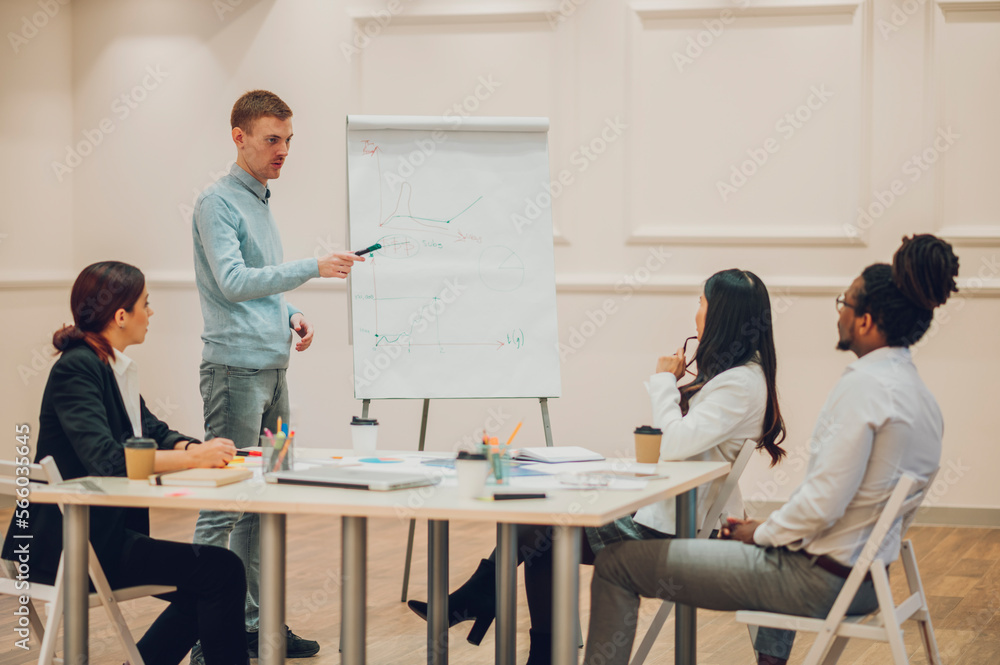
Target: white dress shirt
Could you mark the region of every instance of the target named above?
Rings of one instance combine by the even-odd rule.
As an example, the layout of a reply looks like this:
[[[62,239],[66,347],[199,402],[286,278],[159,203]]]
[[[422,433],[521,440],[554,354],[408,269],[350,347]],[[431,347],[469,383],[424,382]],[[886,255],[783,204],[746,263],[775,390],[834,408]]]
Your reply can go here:
[[[138,370],[136,363],[130,358],[114,348],[114,356],[110,364],[114,372],[122,399],[133,430],[133,437],[143,437],[142,427]]]
[[[659,457],[664,460],[735,461],[746,439],[757,439],[761,437],[767,395],[765,378],[761,366],[756,362],[726,370],[710,380],[690,399],[688,415],[681,415],[680,394],[675,376],[668,372],[653,374],[647,385],[653,409],[653,426],[664,430]],[[676,534],[674,498],[640,508],[634,516],[635,521],[663,533]],[[711,503],[715,500],[725,481],[724,477],[699,487],[697,493],[697,524],[702,524]],[[727,516],[742,517],[744,511],[738,487],[726,506]]]
[[[884,347],[863,356],[848,366],[826,401],[810,440],[810,459],[804,481],[791,496],[788,502],[757,528],[754,539],[761,546],[783,546],[817,555],[828,555],[846,566],[853,565],[896,484],[904,473],[914,473],[923,483],[939,467],[943,432],[942,416],[936,401],[919,376],[907,348]],[[899,556],[901,520],[897,520],[877,557],[888,564]]]

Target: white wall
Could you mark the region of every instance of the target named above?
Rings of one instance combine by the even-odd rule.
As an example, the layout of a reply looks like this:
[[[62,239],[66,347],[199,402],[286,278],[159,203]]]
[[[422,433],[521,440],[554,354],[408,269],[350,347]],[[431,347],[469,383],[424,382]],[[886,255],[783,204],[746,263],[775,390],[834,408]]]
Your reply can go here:
[[[0,140],[4,156],[0,163],[0,177],[4,195],[0,215],[0,310],[4,321],[0,363],[4,376],[0,388],[0,431],[5,432],[0,455],[12,457],[14,425],[22,422],[37,423],[38,408],[51,360],[51,332],[68,318],[68,289],[65,276],[75,268],[72,181],[64,177],[61,183],[50,168],[51,161],[62,159],[73,129],[72,60],[71,34],[74,8],[53,3],[47,14],[35,3],[0,2],[0,32],[5,35],[0,51]]]
[[[903,233],[937,232],[953,240],[962,261],[963,295],[940,312],[940,324],[916,352],[918,367],[941,403],[947,421],[944,459],[959,468],[937,505],[1000,509],[1000,489],[990,473],[1000,465],[993,379],[998,367],[1000,204],[993,158],[1000,146],[1000,131],[991,112],[1000,102],[1000,13],[993,4],[931,2],[896,17],[888,0],[835,3],[817,1],[636,3],[619,0],[544,2],[374,2],[90,0],[63,7],[17,53],[0,47],[4,209],[0,234],[0,310],[6,318],[0,423],[35,422],[46,368],[36,355],[67,314],[69,284],[82,266],[108,257],[134,262],[146,271],[156,313],[146,345],[129,352],[141,363],[146,402],[179,429],[201,435],[201,406],[197,388],[201,319],[192,271],[189,207],[196,193],[226,169],[234,156],[227,125],[231,104],[242,91],[259,86],[277,91],[294,109],[295,142],[282,179],[270,183],[287,259],[315,255],[343,245],[345,219],[344,116],[349,113],[440,114],[458,105],[474,115],[545,115],[550,117],[551,174],[569,170],[574,182],[554,201],[560,339],[570,350],[563,365],[564,396],[551,404],[555,440],[612,452],[629,448],[631,427],[650,420],[642,384],[660,354],[673,351],[690,332],[701,282],[715,270],[738,266],[761,274],[774,295],[781,395],[792,453],[800,452],[826,394],[850,358],[836,351],[833,298],[869,263],[889,260]],[[343,445],[349,416],[361,412],[352,395],[343,283],[313,282],[289,296],[317,324],[317,340],[290,368],[293,416],[302,441],[318,445]],[[540,409],[530,401],[433,402],[428,447],[452,450],[490,421],[502,436],[524,418],[520,442],[541,444]],[[416,446],[420,402],[375,403],[385,444]],[[775,475],[756,459],[742,483],[746,494],[759,500],[785,499],[802,474]],[[765,146],[778,147],[748,180],[723,197],[716,182],[728,180],[732,168]],[[37,0],[0,3],[0,32],[16,31],[40,9]],[[67,147],[101,134],[100,141],[60,183],[51,162],[65,160]],[[808,100],[815,89],[827,92],[793,134],[776,123]],[[936,162],[915,178],[906,161],[927,148]],[[932,150],[939,127],[960,135],[945,152]],[[384,27],[366,17],[400,7]],[[901,194],[880,213],[894,179]],[[872,222],[858,222],[858,206],[874,210]],[[373,37],[349,46],[367,26]],[[593,161],[580,148],[593,144]]]

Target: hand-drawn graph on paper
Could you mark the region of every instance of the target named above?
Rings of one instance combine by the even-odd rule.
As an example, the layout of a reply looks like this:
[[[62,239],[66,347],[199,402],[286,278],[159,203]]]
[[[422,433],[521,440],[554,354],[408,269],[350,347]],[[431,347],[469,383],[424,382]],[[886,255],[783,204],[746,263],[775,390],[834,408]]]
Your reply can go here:
[[[360,398],[519,397],[557,396],[560,392],[551,225],[548,209],[528,226],[513,223],[549,180],[545,131],[457,131],[412,121],[395,128],[350,120],[348,129],[349,241],[356,249],[379,242],[383,247],[355,266],[351,276],[351,311],[355,366],[355,396]]]

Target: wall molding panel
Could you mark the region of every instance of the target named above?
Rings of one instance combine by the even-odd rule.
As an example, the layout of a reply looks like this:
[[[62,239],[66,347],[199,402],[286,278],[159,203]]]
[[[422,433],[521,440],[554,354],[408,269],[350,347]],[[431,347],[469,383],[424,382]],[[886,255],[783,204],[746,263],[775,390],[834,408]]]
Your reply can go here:
[[[660,245],[665,243],[687,245],[819,246],[840,247],[864,246],[867,242],[859,235],[851,235],[842,228],[831,226],[805,226],[799,227],[777,226],[758,226],[754,227],[711,225],[684,224],[669,226],[651,225],[635,228],[626,240],[629,245]]]
[[[835,296],[843,292],[855,276],[781,276],[767,278],[768,289],[774,294],[787,294],[822,297]],[[622,273],[564,273],[556,275],[556,290],[560,293],[592,294],[619,293],[624,283]],[[632,283],[633,293],[699,295],[705,280],[704,275],[655,275],[642,284]],[[42,275],[31,277],[0,277],[0,291],[23,291],[54,290],[68,293],[75,279],[75,275]],[[196,291],[195,277],[191,273],[151,272],[146,275],[150,290],[185,290]],[[953,297],[979,298],[1000,298],[1000,278],[964,278],[957,281],[961,292]],[[345,280],[315,279],[299,287],[298,291],[346,292]]]
[[[1000,0],[938,0],[928,3],[928,14],[925,19],[927,32],[925,40],[928,50],[928,89],[934,92],[932,123],[925,131],[929,137],[940,127],[949,123],[947,89],[945,32],[949,23],[1000,23]],[[954,158],[947,152],[942,152],[934,176],[934,210],[937,232],[957,246],[986,247],[1000,247],[1000,210],[995,218],[986,220],[974,219],[952,219],[946,209],[947,198],[946,179],[949,162],[954,164]]]
[[[643,20],[694,18],[716,18],[723,10],[738,11],[740,16],[755,17],[794,16],[821,16],[852,15],[865,0],[842,2],[819,0],[801,0],[790,2],[779,2],[772,0],[768,2],[751,2],[744,8],[732,1],[696,2],[689,0],[685,2],[667,2],[663,0],[642,0],[629,3],[630,9]]]
[[[552,48],[555,60],[551,85],[552,107],[561,110],[556,115],[569,121],[576,116],[566,110],[575,106],[579,99],[578,81],[570,54],[575,48],[575,31],[561,26],[560,4],[557,0],[512,6],[506,3],[487,2],[407,6],[405,11],[391,16],[373,38],[384,39],[392,37],[385,32],[397,28],[424,28],[429,32],[446,28],[453,35],[456,27],[468,27],[470,34],[475,26],[493,26],[510,25],[513,32],[519,24],[525,29],[550,32],[554,41]],[[363,106],[364,71],[362,67],[364,53],[364,48],[352,61],[350,70],[352,94],[357,107]],[[370,22],[380,22],[368,9],[355,7],[347,10],[349,28],[348,43],[355,37],[355,30],[363,32]],[[570,245],[566,232],[553,220],[553,243],[559,246]],[[565,136],[559,138],[568,144],[575,135],[576,124],[574,120],[563,123]],[[548,147],[552,150],[551,127]],[[369,112],[362,108],[359,113]]]
[[[636,74],[632,70],[638,60],[636,44],[649,22],[697,19],[710,20],[719,18],[721,12],[727,11],[737,18],[766,18],[789,19],[788,23],[782,22],[783,29],[793,29],[799,23],[807,24],[824,17],[851,22],[858,13],[860,70],[857,74],[859,126],[856,201],[858,205],[870,200],[873,189],[871,178],[872,130],[873,0],[841,2],[822,0],[799,0],[752,3],[743,8],[730,1],[718,0],[708,3],[693,1],[638,0],[627,4],[629,29],[626,80],[632,80]],[[658,220],[638,217],[626,201],[626,244],[642,245],[667,241],[687,245],[750,245],[788,247],[864,247],[869,243],[865,229],[850,235],[844,230],[854,226],[854,216],[846,217],[842,223],[812,226],[793,223],[752,227],[732,224],[701,223],[695,220]],[[629,192],[637,150],[633,133],[625,137],[626,147],[625,190]],[[634,121],[634,91],[627,88],[624,106]]]

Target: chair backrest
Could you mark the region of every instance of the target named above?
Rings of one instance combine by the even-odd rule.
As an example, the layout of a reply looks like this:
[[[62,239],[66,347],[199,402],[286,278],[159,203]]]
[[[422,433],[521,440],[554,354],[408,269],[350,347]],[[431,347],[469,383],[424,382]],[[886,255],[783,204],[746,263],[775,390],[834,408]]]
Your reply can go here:
[[[921,483],[915,475],[907,473],[901,477],[885,505],[862,550],[855,568],[861,568],[866,571],[883,545],[893,525],[899,518],[903,520],[902,534],[912,521],[916,511],[926,496],[926,490],[937,474],[936,469],[927,482]]]
[[[708,538],[715,527],[720,521],[724,515],[724,509],[733,492],[737,488],[739,480],[757,445],[757,441],[753,439],[746,439],[737,457],[734,461],[722,487],[705,516],[704,520],[698,529],[696,538]]]
[[[924,499],[929,482],[921,484],[915,475],[908,473],[901,477],[882,510],[861,552],[830,611],[826,621],[829,628],[835,625],[845,616],[850,604],[872,566],[876,556],[883,545],[893,525],[902,516],[906,526],[908,517],[914,513]],[[930,480],[937,474],[936,469]]]
[[[22,464],[15,461],[0,460],[0,495],[13,496],[19,496],[19,488],[26,487],[29,482],[55,483],[62,482],[62,478],[52,456],[47,456],[38,463]],[[27,480],[18,480],[25,477]]]
[[[906,500],[900,512],[903,518],[901,529],[900,540],[904,539],[907,532],[916,517],[918,510],[926,498],[928,491],[932,488],[940,469],[939,466],[930,476],[919,492],[915,493]]]

